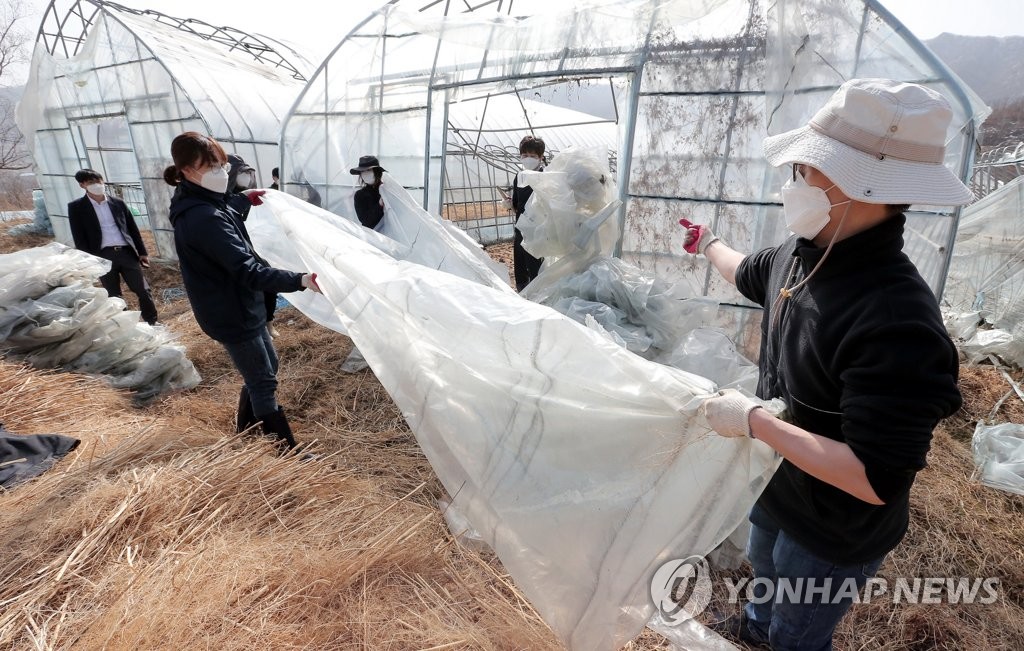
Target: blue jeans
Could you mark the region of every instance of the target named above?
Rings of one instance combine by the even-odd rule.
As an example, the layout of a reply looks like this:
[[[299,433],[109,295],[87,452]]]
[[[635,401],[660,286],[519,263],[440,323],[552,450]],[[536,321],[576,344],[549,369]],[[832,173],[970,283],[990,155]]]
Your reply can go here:
[[[745,605],[749,631],[763,642],[769,643],[774,651],[828,651],[832,649],[833,631],[853,603],[851,584],[856,585],[856,594],[862,595],[865,582],[875,575],[884,558],[849,566],[840,566],[817,557],[777,527],[767,528],[752,523],[747,552],[755,574],[754,599]],[[764,599],[768,589],[767,581],[773,585],[773,596],[762,603],[754,603]],[[760,522],[771,521],[761,510]],[[812,579],[817,590],[806,590]],[[794,597],[794,585],[798,596]],[[755,504],[754,511],[761,509]]]
[[[277,386],[276,373],[278,369],[278,359],[267,328],[261,328],[260,334],[249,340],[237,343],[221,343],[227,351],[234,365],[242,376],[245,386],[249,393],[254,415],[259,418],[277,411],[278,407],[275,395]]]

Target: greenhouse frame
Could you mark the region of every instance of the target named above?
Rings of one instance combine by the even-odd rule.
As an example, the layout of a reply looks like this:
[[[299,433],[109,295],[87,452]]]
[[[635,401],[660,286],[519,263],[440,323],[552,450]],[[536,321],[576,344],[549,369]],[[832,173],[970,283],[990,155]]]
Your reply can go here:
[[[662,278],[687,286],[689,295],[707,296],[738,307],[754,307],[712,271],[704,257],[683,256],[680,217],[707,224],[739,251],[750,251],[779,243],[786,237],[779,192],[784,173],[767,167],[760,150],[763,137],[803,125],[843,81],[857,77],[883,77],[923,84],[947,96],[955,115],[948,131],[946,165],[963,180],[969,180],[978,127],[988,109],[923,45],[875,0],[778,0],[629,0],[592,2],[565,11],[519,16],[480,12],[435,16],[398,0],[378,9],[356,27],[320,65],[287,117],[282,134],[282,169],[299,168],[330,208],[353,182],[348,170],[361,154],[376,153],[396,179],[416,194],[430,213],[441,214],[450,177],[451,117],[461,104],[503,95],[528,96],[548,86],[586,83],[615,86],[616,152],[612,152],[624,224],[617,252],[622,258]],[[959,215],[958,208],[914,206],[908,216],[905,248],[937,295],[941,295]],[[510,136],[531,131],[525,118],[519,130],[505,126]],[[509,136],[505,149],[518,142]],[[473,128],[463,123],[463,136]]]
[[[280,165],[284,190],[339,212],[332,203],[348,196],[355,181],[349,170],[362,154],[374,153],[431,214],[448,216],[482,242],[509,238],[512,215],[500,203],[516,171],[518,138],[533,131],[552,142],[550,154],[572,146],[608,147],[609,168],[623,202],[617,254],[645,271],[684,287],[684,295],[710,297],[737,308],[735,328],[750,334],[751,305],[713,271],[703,257],[682,256],[679,216],[709,225],[739,251],[751,251],[780,242],[786,235],[779,193],[784,175],[765,164],[760,148],[763,137],[802,125],[842,82],[852,77],[884,77],[921,83],[946,95],[955,113],[948,132],[946,164],[962,179],[969,180],[978,126],[988,110],[942,63],[875,0],[782,0],[769,4],[756,0],[596,0],[554,10],[539,0],[392,0],[360,22],[316,69],[300,54],[269,38],[97,0],[76,0],[62,13],[52,1],[41,27],[26,92],[18,113],[59,241],[71,243],[64,206],[82,192],[72,176],[79,167],[96,167],[153,232],[159,257],[175,258],[166,212],[171,189],[161,180],[171,138],[189,128],[210,133],[257,168],[259,180],[268,183],[270,168]],[[908,216],[906,250],[938,296],[943,292],[960,209],[915,205]]]
[[[35,170],[58,241],[72,244],[66,205],[83,194],[73,176],[78,169],[91,167],[103,174],[112,192],[125,200],[143,228],[152,230],[159,257],[175,259],[173,236],[167,214],[172,188],[163,181],[163,169],[170,164],[170,141],[181,132],[194,130],[213,135],[230,152],[237,153],[256,169],[259,178],[269,184],[270,172],[279,160],[278,139],[282,120],[313,66],[300,54],[275,41],[193,19],[178,19],[153,11],[136,10],[100,0],[51,1],[38,32],[29,78],[16,118],[35,161]]]

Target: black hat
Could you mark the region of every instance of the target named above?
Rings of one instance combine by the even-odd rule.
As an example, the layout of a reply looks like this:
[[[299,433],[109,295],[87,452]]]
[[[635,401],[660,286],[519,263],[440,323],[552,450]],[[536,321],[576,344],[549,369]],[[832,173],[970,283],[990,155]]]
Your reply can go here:
[[[361,173],[361,172],[373,169],[379,169],[383,172],[388,171],[380,166],[378,158],[370,155],[360,157],[358,165],[350,170],[350,174],[357,175]]]
[[[227,160],[230,166],[230,172],[237,173],[248,171],[251,172],[256,170],[253,167],[247,164],[242,157],[236,154],[227,154]]]

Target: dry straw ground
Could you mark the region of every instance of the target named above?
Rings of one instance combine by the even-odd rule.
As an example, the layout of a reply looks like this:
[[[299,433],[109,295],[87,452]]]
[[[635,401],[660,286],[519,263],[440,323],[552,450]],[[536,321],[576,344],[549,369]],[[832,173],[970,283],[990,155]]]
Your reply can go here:
[[[369,370],[349,376],[339,370],[352,345],[347,338],[314,325],[291,308],[279,312],[280,395],[301,441],[313,441],[328,458],[311,464],[274,456],[266,445],[231,435],[239,380],[223,350],[200,333],[184,298],[158,304],[163,322],[179,336],[204,379],[200,387],[134,409],[128,397],[91,378],[24,368],[12,360],[0,360],[0,420],[12,431],[24,434],[58,432],[79,437],[84,443],[49,473],[0,497],[0,649],[555,649],[559,646],[492,554],[469,551],[456,544],[435,504],[443,491],[394,404]],[[1000,601],[990,606],[869,604],[857,607],[838,632],[838,649],[1016,649],[1024,638],[1024,500],[972,483],[968,444],[974,426],[1008,390],[1005,381],[991,368],[963,369],[964,409],[938,430],[929,466],[916,483],[910,535],[883,565],[882,576],[1000,577]],[[149,275],[157,295],[181,283],[174,265],[156,264]],[[1024,423],[1024,404],[1015,397],[1002,405],[998,419]],[[43,238],[13,240],[0,225],[0,252],[45,243]],[[666,648],[653,633],[644,633],[629,649]],[[504,247],[494,256],[507,262]]]

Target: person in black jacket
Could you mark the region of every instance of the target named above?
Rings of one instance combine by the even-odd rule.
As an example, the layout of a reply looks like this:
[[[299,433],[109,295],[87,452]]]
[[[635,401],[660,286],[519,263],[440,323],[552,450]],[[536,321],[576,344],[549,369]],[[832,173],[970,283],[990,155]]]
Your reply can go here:
[[[523,248],[523,237],[519,229],[514,227],[513,261],[514,275],[517,291],[522,291],[539,273],[543,260],[535,257]],[[543,140],[528,134],[520,140],[519,149],[521,157],[520,162],[525,170],[534,171],[543,171],[545,144]],[[527,202],[532,195],[533,189],[529,186],[518,186],[518,174],[513,181],[511,201],[515,214],[515,224],[523,213]]]
[[[111,270],[99,278],[101,283],[110,297],[122,297],[121,277],[138,298],[142,319],[151,325],[157,324],[158,313],[147,282],[141,268],[149,265],[147,250],[133,216],[123,200],[106,196],[102,175],[91,169],[82,169],[75,173],[75,179],[86,192],[85,196],[68,204],[68,215],[75,248],[111,261]]]
[[[229,203],[240,219],[239,224],[242,234],[248,243],[252,245],[245,223],[252,205],[247,191],[256,189],[256,170],[247,164],[242,157],[235,154],[228,154],[229,169],[228,173]],[[276,337],[280,334],[273,325],[278,295],[273,292],[264,292],[264,299],[266,310],[267,329],[272,337]],[[257,256],[260,263],[269,266],[262,257]]]
[[[283,409],[276,402],[278,359],[266,326],[265,292],[287,293],[307,289],[319,292],[315,274],[293,272],[269,267],[256,256],[241,227],[241,218],[229,204],[227,155],[215,139],[195,132],[186,132],[176,137],[171,144],[173,164],[164,171],[164,180],[176,189],[170,204],[170,220],[174,228],[175,244],[185,288],[197,322],[206,334],[223,345],[243,379],[236,425],[241,432],[261,421],[264,434],[277,439],[289,448],[294,448],[296,443]],[[246,195],[253,205],[260,205],[263,191],[250,189]]]
[[[965,205],[974,199],[971,191],[944,166],[946,134],[953,113],[943,95],[922,86],[881,79],[856,79],[844,83],[808,125],[764,140],[765,157],[772,166],[787,166],[788,180],[782,189],[783,213],[794,236],[781,245],[746,256],[728,247],[706,227],[683,220],[686,251],[703,254],[748,299],[764,306],[757,397],[783,399],[791,422],[779,420],[740,393],[728,389],[703,404],[708,421],[721,436],[758,438],[783,456],[781,465],[752,509],[748,554],[756,576],[765,583],[742,614],[724,626],[746,642],[769,643],[773,649],[830,649],[834,629],[888,553],[903,538],[909,523],[909,492],[917,472],[924,468],[934,427],[960,407],[957,352],[945,330],[935,296],[902,249],[906,210],[910,204]]]
[[[383,174],[386,170],[380,166],[378,158],[370,155],[360,157],[358,165],[350,169],[350,173],[358,176],[362,187],[356,191],[353,198],[355,211],[360,222],[364,227],[377,230],[382,226],[385,213],[385,205],[380,192]]]

